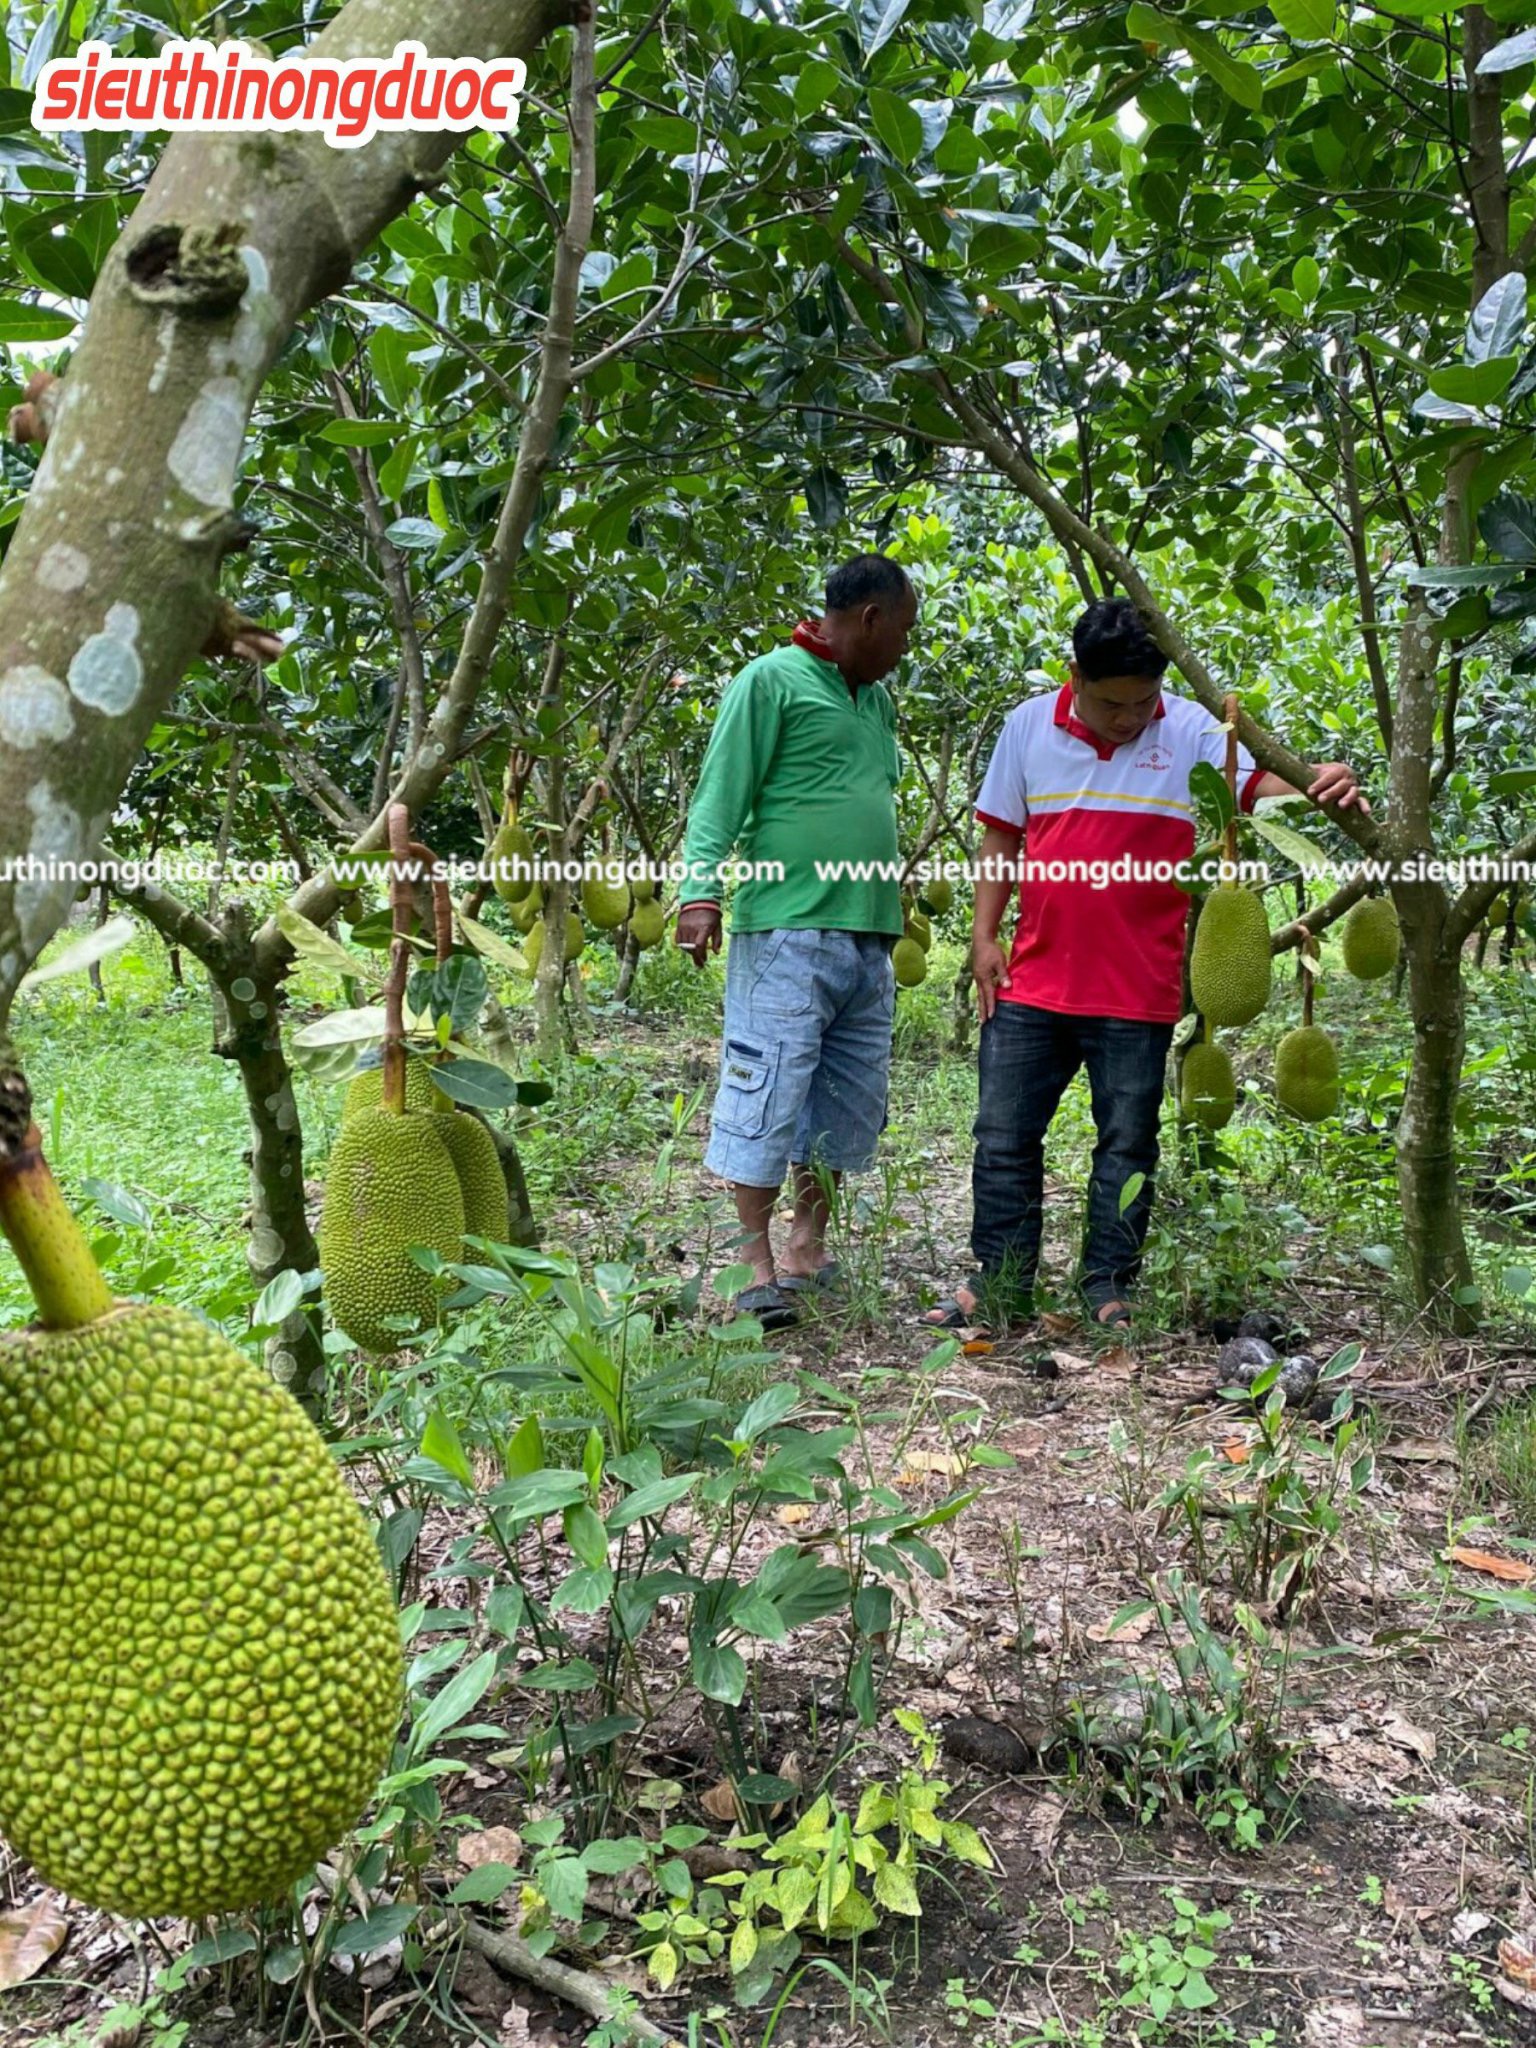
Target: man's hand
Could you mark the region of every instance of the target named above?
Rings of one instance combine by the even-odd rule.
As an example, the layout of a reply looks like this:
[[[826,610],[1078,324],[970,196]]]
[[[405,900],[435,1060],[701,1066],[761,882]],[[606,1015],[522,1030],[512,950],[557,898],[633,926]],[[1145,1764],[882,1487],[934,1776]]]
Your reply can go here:
[[[702,969],[710,952],[718,954],[722,943],[722,917],[719,904],[707,901],[698,901],[683,906],[678,915],[675,942],[678,947],[692,956],[698,969]]]
[[[1371,815],[1371,808],[1368,800],[1360,789],[1355,772],[1347,763],[1320,764],[1314,771],[1314,779],[1306,791],[1307,797],[1318,804],[1333,803],[1342,809],[1358,807],[1366,817]]]
[[[980,1018],[983,1024],[990,1019],[996,1006],[998,990],[1011,987],[1007,956],[994,938],[987,938],[978,933],[973,940],[972,955],[973,975],[976,986]]]

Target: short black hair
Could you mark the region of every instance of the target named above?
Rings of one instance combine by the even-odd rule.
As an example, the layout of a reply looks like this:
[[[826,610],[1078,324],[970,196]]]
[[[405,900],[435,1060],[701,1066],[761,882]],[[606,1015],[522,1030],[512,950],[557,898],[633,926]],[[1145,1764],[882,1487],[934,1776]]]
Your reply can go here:
[[[1090,604],[1079,617],[1073,629],[1073,647],[1078,669],[1086,681],[1131,677],[1161,678],[1168,666],[1168,657],[1148,631],[1138,610],[1127,598],[1101,599]]]
[[[900,564],[882,555],[869,553],[857,556],[830,573],[826,583],[825,608],[828,613],[843,611],[872,602],[889,605],[896,603],[912,589],[911,581]]]

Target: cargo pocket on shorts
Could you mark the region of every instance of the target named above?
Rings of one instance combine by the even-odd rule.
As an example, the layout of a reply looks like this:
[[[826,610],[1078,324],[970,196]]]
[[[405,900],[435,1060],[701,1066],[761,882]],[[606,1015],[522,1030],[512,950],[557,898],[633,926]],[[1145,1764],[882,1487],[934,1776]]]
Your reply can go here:
[[[772,1097],[772,1084],[778,1061],[778,1047],[760,1047],[738,1039],[726,1040],[713,1119],[716,1128],[731,1135],[754,1138],[762,1135],[768,1120]]]

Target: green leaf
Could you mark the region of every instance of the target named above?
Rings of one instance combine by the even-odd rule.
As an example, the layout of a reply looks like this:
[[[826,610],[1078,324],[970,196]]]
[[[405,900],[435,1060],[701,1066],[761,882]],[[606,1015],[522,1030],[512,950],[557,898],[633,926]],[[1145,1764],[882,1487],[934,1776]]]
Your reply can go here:
[[[808,507],[815,525],[824,529],[835,526],[845,518],[847,509],[845,482],[836,470],[824,464],[813,469],[806,480],[805,489]]]
[[[747,1678],[746,1666],[739,1653],[729,1646],[695,1643],[692,1654],[692,1672],[695,1685],[705,1698],[732,1705],[738,1705],[744,1694]]]
[[[1320,872],[1327,865],[1329,856],[1304,834],[1267,816],[1261,817],[1255,814],[1247,821],[1254,832],[1308,875]]]
[[[573,1506],[586,1499],[587,1488],[584,1476],[566,1471],[547,1469],[505,1482],[486,1496],[487,1506],[508,1510],[515,1520],[532,1519]]]
[[[1332,37],[1337,21],[1337,0],[1269,0],[1270,10],[1278,23],[1288,36],[1299,41],[1319,41]]]
[[[409,1742],[409,1752],[413,1760],[424,1756],[445,1733],[462,1721],[477,1706],[496,1674],[497,1652],[488,1650],[460,1671],[418,1714],[412,1726]]]
[[[276,1274],[263,1290],[252,1308],[252,1329],[276,1328],[300,1307],[306,1292],[305,1277],[290,1268]]]
[[[418,1916],[419,1908],[414,1905],[393,1904],[378,1907],[366,1916],[346,1922],[331,1941],[330,1950],[331,1955],[365,1954],[385,1947],[409,1928]]]
[[[1503,492],[1482,508],[1478,516],[1478,530],[1491,551],[1509,560],[1524,563],[1536,562],[1536,501],[1512,492]]]
[[[278,927],[296,956],[334,976],[358,977],[372,971],[371,966],[359,959],[285,901],[278,905],[274,916]]]
[[[579,1855],[562,1855],[540,1860],[536,1872],[536,1881],[554,1917],[573,1923],[581,1919],[587,1896],[589,1877],[587,1868]]]
[[[787,1384],[778,1384],[768,1388],[750,1403],[731,1433],[734,1441],[753,1444],[769,1430],[778,1427],[784,1423],[799,1401],[799,1389]]]
[[[871,118],[876,134],[895,159],[904,164],[912,163],[922,150],[923,130],[921,118],[909,102],[887,91],[872,87],[868,95]]]
[[[1481,76],[1508,72],[1536,62],[1536,28],[1527,28],[1497,44],[1483,56],[1477,68],[1477,75]]]
[[[317,438],[325,442],[343,446],[369,448],[390,444],[399,438],[401,429],[397,421],[379,421],[339,419],[329,422],[319,430]]]
[[[877,1902],[888,1910],[918,1918],[921,1911],[915,1883],[911,1874],[894,1861],[887,1861],[875,1873],[874,1892]]]
[[[658,1517],[668,1507],[691,1492],[703,1475],[697,1472],[678,1475],[638,1488],[623,1498],[607,1517],[607,1527],[612,1534],[621,1531],[641,1519]]]
[[[1199,801],[1208,806],[1216,813],[1218,823],[1223,829],[1236,813],[1236,806],[1223,773],[1209,762],[1201,760],[1193,763],[1188,774],[1191,791]]]
[[[851,8],[860,46],[866,61],[882,48],[899,26],[907,10],[909,0],[855,0]]]
[[[1449,365],[1430,374],[1428,381],[1430,390],[1435,396],[1452,404],[1481,408],[1497,401],[1509,387],[1519,366],[1519,356],[1510,354],[1491,357],[1458,365]]]
[[[1536,769],[1514,769],[1499,771],[1489,778],[1488,788],[1491,795],[1521,795],[1536,789]]]
[[[1519,271],[1511,271],[1493,283],[1478,302],[1469,318],[1465,342],[1466,361],[1470,364],[1479,364],[1518,352],[1525,329],[1527,313],[1527,292],[1525,276]]]
[[[1304,255],[1296,261],[1292,271],[1292,283],[1298,297],[1304,305],[1310,306],[1317,299],[1321,286],[1321,272],[1317,261],[1309,255]]]
[[[1195,61],[1229,97],[1250,111],[1259,112],[1263,98],[1263,79],[1252,65],[1228,51],[1215,35],[1181,22],[1179,26],[1180,39]]]
[[[1157,42],[1167,46],[1175,46],[1180,42],[1182,31],[1179,25],[1169,20],[1155,7],[1140,0],[1133,0],[1126,14],[1126,34],[1130,39],[1141,42]]]
[[[73,333],[79,323],[73,316],[34,305],[19,298],[0,298],[0,344],[11,344],[59,340]]]
[[[614,1571],[606,1566],[599,1567],[581,1566],[568,1574],[550,1597],[549,1605],[551,1613],[564,1612],[591,1614],[600,1612],[612,1599],[615,1581]]]
[[[647,1844],[638,1837],[628,1836],[620,1838],[602,1838],[589,1843],[582,1853],[582,1861],[591,1873],[603,1875],[617,1875],[643,1864],[648,1854]]]
[[[1536,1275],[1530,1266],[1522,1265],[1513,1265],[1502,1270],[1501,1283],[1506,1290],[1518,1299],[1522,1299],[1529,1294]]]
[[[561,1662],[551,1661],[519,1674],[516,1683],[528,1689],[561,1693],[572,1693],[590,1690],[598,1683],[598,1674],[594,1666],[584,1658],[574,1658]]]
[[[420,1448],[423,1455],[439,1465],[469,1489],[473,1488],[473,1473],[457,1427],[441,1409],[433,1408],[424,1429]]]
[[[455,1904],[492,1903],[520,1880],[520,1873],[512,1866],[499,1862],[489,1862],[474,1869],[456,1884],[448,1895],[448,1903]]]
[[[563,1526],[566,1543],[581,1562],[595,1569],[606,1565],[608,1555],[608,1533],[603,1522],[584,1500],[570,1506],[564,1511]]]
[[[444,537],[432,520],[419,517],[406,517],[392,522],[385,530],[385,536],[396,548],[406,550],[423,550],[435,548]]]
[[[439,1088],[453,1100],[467,1107],[488,1111],[510,1107],[519,1100],[519,1083],[502,1068],[488,1061],[465,1057],[458,1057],[432,1067],[432,1078]]]

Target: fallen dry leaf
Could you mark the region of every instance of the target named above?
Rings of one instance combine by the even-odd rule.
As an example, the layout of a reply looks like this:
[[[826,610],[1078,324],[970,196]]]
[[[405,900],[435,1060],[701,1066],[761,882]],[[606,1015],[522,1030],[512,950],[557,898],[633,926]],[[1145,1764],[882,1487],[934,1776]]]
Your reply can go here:
[[[1155,1615],[1150,1611],[1125,1622],[1119,1629],[1111,1629],[1107,1622],[1088,1627],[1084,1633],[1092,1641],[1117,1643],[1138,1642],[1144,1639],[1154,1625]]]
[[[728,1780],[722,1780],[701,1795],[700,1803],[704,1811],[713,1819],[723,1823],[734,1822],[738,1816],[738,1803],[734,1785]]]
[[[1450,1548],[1444,1555],[1448,1560],[1512,1583],[1529,1584],[1536,1576],[1536,1567],[1489,1553],[1458,1545]]]
[[[1250,1457],[1251,1447],[1247,1442],[1241,1439],[1234,1439],[1220,1446],[1222,1455],[1227,1461],[1238,1465],[1245,1464]]]
[[[1502,1976],[1497,1976],[1494,1981],[1494,1988],[1507,2002],[1523,2009],[1536,2011],[1536,1991]]]
[[[1063,1335],[1068,1334],[1080,1328],[1080,1319],[1073,1315],[1054,1312],[1043,1312],[1038,1319],[1041,1330],[1048,1335]]]
[[[926,1476],[937,1474],[946,1477],[959,1477],[967,1470],[968,1460],[961,1454],[947,1451],[933,1452],[910,1448],[905,1454],[902,1466],[895,1476],[896,1484],[908,1486],[920,1484]]]
[[[1353,2000],[1334,2001],[1311,2008],[1304,2016],[1302,2038],[1305,2048],[1361,2048],[1368,2039],[1366,2015],[1361,2005]]]
[[[1464,1947],[1492,1923],[1489,1915],[1467,1908],[1457,1914],[1450,1925],[1449,1938],[1455,1946]]]
[[[991,1354],[995,1349],[994,1342],[984,1339],[976,1339],[963,1343],[961,1348],[964,1355],[972,1356]]]
[[[1094,1363],[1094,1369],[1103,1376],[1126,1378],[1135,1376],[1140,1370],[1142,1361],[1137,1354],[1124,1345],[1110,1347],[1099,1353]]]
[[[1050,1861],[1067,1809],[1066,1802],[1051,1793],[1044,1793],[1037,1801],[1025,1828],[1025,1837],[1032,1852],[1041,1863]]]
[[[1523,1941],[1515,1939],[1499,1941],[1497,1952],[1500,1969],[1509,1981],[1528,1991],[1536,1990],[1536,1953]]]
[[[1405,1438],[1381,1447],[1381,1455],[1389,1459],[1406,1462],[1458,1464],[1458,1457],[1453,1445],[1442,1441],[1425,1438]]]
[[[1094,1369],[1094,1364],[1091,1359],[1059,1349],[1055,1349],[1049,1354],[1061,1374],[1080,1373],[1091,1373]]]
[[[804,1503],[790,1503],[780,1508],[777,1512],[776,1518],[780,1524],[787,1526],[796,1526],[810,1519],[813,1512],[811,1505]]]
[[[1436,1738],[1433,1734],[1410,1723],[1401,1715],[1395,1712],[1387,1716],[1381,1726],[1381,1734],[1390,1744],[1410,1750],[1426,1762],[1433,1762],[1437,1752]]]
[[[516,1830],[503,1826],[495,1826],[464,1835],[457,1844],[457,1859],[465,1868],[473,1870],[490,1863],[501,1863],[516,1867],[524,1845]]]
[[[53,1895],[45,1894],[28,1908],[0,1914],[0,1990],[13,1988],[32,1978],[64,1943],[69,1931],[68,1922]]]

